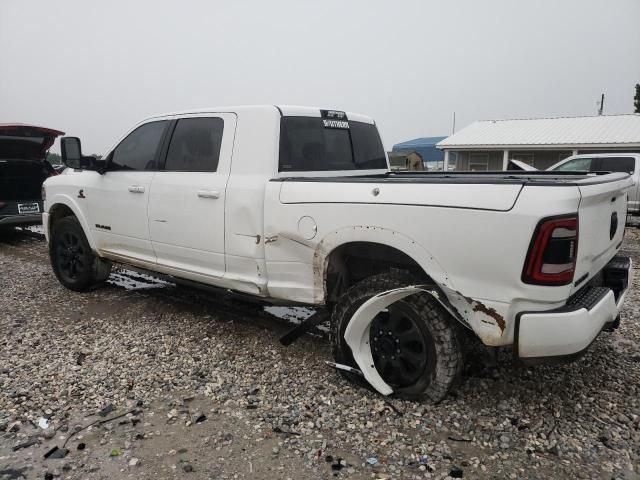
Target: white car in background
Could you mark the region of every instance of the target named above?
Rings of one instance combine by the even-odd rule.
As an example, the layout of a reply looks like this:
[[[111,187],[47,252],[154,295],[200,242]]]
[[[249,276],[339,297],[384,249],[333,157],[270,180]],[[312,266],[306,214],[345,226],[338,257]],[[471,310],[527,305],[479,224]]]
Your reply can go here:
[[[628,213],[637,215],[640,214],[640,201],[638,188],[640,184],[640,153],[619,153],[582,154],[569,157],[548,168],[549,171],[568,172],[623,172],[631,175],[634,183],[633,187],[628,190]]]

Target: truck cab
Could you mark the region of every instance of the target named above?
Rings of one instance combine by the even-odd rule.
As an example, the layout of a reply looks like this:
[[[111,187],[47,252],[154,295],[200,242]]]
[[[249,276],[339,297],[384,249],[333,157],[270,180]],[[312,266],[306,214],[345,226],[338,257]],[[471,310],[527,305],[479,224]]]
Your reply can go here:
[[[79,181],[75,196],[66,194],[66,200],[78,210],[92,248],[106,258],[185,277],[191,280],[267,297],[265,221],[271,221],[265,210],[265,192],[280,187],[273,179],[295,175],[345,175],[382,174],[387,172],[387,159],[373,119],[349,112],[350,130],[324,127],[322,122],[333,122],[338,128],[340,120],[326,110],[303,107],[247,106],[184,112],[151,117],[133,127],[108,152],[99,170],[69,170],[65,182],[75,179]],[[55,210],[45,214],[47,226],[52,223],[49,215],[56,215]]]

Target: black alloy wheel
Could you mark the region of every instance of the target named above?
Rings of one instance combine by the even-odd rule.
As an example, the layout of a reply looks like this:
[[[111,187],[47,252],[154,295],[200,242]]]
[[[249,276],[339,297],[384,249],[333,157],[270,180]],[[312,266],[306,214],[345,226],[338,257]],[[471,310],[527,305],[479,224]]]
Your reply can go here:
[[[60,273],[70,281],[76,280],[85,273],[88,268],[86,250],[76,232],[65,231],[57,240],[56,248],[57,252],[56,262]]]
[[[396,302],[380,313],[373,319],[370,329],[370,343],[375,366],[383,379],[392,387],[405,387],[413,385],[423,374],[427,366],[435,364],[435,348],[432,337],[427,332],[426,336],[418,325],[425,321],[419,317],[414,310],[401,302]]]
[[[109,276],[111,268],[110,262],[95,255],[78,220],[73,215],[57,220],[51,227],[51,233],[49,249],[51,264],[55,274],[62,285],[71,290],[80,292],[87,290],[105,282]]]
[[[427,293],[416,293],[394,303],[378,313],[371,322],[369,330],[369,343],[376,371],[393,390],[394,394],[406,399],[428,398],[435,402],[441,401],[456,382],[464,363],[462,349],[455,320],[437,300]],[[336,363],[359,368],[344,337],[346,329],[358,309],[374,295],[406,286],[418,284],[422,281],[406,271],[392,271],[365,278],[348,289],[339,299],[332,312],[330,335]],[[372,388],[362,376],[341,370],[341,374],[355,383]]]

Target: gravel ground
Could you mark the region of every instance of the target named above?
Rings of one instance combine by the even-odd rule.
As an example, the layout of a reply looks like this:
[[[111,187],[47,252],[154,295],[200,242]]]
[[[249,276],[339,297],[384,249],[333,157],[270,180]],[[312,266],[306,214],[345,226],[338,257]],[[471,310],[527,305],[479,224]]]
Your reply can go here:
[[[277,338],[289,327],[264,309],[178,288],[125,270],[114,272],[112,284],[82,295],[61,288],[49,267],[45,243],[39,234],[17,230],[0,235],[0,478],[183,478],[187,479],[276,478],[306,479],[329,478],[639,478],[640,466],[640,328],[636,320],[640,305],[636,280],[629,294],[620,330],[602,334],[585,357],[572,365],[518,369],[511,364],[508,351],[500,352],[495,368],[480,367],[473,359],[458,390],[438,405],[383,398],[367,390],[354,387],[323,363],[332,358],[324,334],[308,335],[289,347],[280,346]],[[640,230],[627,230],[624,249],[640,262]],[[54,447],[65,444],[70,453],[60,459],[42,457]],[[305,317],[304,310],[289,317]]]

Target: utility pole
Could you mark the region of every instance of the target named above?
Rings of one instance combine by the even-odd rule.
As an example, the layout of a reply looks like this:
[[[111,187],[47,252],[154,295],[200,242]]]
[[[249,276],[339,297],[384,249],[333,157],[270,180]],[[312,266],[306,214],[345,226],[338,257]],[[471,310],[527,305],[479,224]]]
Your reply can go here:
[[[599,106],[598,113],[599,116],[603,115],[604,101],[605,96],[604,93],[602,93],[600,102],[598,102]]]

